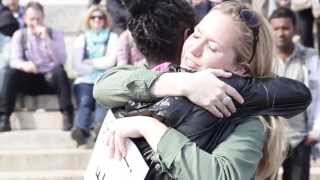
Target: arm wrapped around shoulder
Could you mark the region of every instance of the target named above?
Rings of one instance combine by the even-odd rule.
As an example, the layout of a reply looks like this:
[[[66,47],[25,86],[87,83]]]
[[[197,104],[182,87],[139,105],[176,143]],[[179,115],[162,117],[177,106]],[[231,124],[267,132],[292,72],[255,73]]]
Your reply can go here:
[[[298,81],[282,77],[270,78],[245,78],[234,75],[233,74],[233,78],[227,79],[222,79],[227,83],[233,86],[237,90],[238,90],[245,100],[245,103],[237,105],[239,114],[243,111],[252,111],[254,114],[248,113],[254,115],[269,115],[282,116],[286,118],[292,117],[306,110],[310,104],[312,99],[311,93],[306,85]],[[255,112],[259,112],[259,114],[255,114]]]

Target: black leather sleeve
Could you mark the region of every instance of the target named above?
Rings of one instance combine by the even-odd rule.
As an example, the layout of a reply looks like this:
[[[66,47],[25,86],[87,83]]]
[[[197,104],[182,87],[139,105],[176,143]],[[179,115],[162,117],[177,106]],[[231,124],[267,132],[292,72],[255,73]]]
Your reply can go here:
[[[234,77],[226,79],[222,79],[223,81],[232,86],[242,95],[245,101],[243,104],[236,104],[237,108],[237,113],[233,114],[238,116],[243,114],[250,115],[269,115],[282,116],[288,118],[292,117],[306,110],[311,102],[312,98],[310,91],[304,84],[298,81],[286,78],[281,77],[271,78],[251,78],[249,77],[245,78],[234,75],[232,76]]]
[[[220,79],[222,80],[236,89],[243,97],[245,101],[242,105],[234,101],[237,109],[236,113],[233,114],[232,117],[241,117],[257,115],[266,115],[281,116],[287,118],[292,117],[302,112],[304,112],[311,102],[312,98],[310,91],[304,84],[298,81],[282,77],[270,78],[263,78],[241,77],[233,74],[232,78]],[[132,114],[138,114],[142,112],[146,112],[146,109],[152,110],[152,112],[161,112],[163,109],[163,100],[161,100],[155,103],[149,104],[138,102],[130,102],[127,107],[126,111]],[[170,104],[174,104],[174,98],[167,97],[163,99],[172,99]],[[184,100],[184,103],[192,103],[192,102]],[[175,111],[180,107],[174,107]]]
[[[203,108],[194,104],[184,97],[166,97],[155,103],[147,103],[131,102],[127,105],[126,110],[121,113],[124,116],[145,115],[154,117],[161,121],[168,126],[174,128],[186,136],[192,141],[196,143],[198,147],[208,152],[212,152],[216,147],[230,135],[238,124],[246,120],[245,117],[253,115],[270,115],[283,116],[288,118],[298,114],[306,110],[311,101],[311,94],[309,90],[304,84],[297,81],[279,77],[271,79],[266,78],[262,79],[249,78],[245,78],[234,75],[232,78],[222,80],[232,86],[244,97],[245,101],[243,104],[236,104],[238,110],[230,117],[226,117],[222,119],[216,117]],[[142,153],[146,161],[150,167],[146,180],[152,179],[153,180],[162,179],[163,173],[159,173],[150,159],[150,155],[151,149],[147,142],[143,139],[139,139],[134,141]]]

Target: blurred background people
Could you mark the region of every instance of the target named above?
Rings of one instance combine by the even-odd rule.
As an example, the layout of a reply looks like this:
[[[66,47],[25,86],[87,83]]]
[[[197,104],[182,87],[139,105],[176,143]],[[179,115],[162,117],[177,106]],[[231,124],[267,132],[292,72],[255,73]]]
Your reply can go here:
[[[278,65],[278,75],[304,82],[310,88],[313,99],[312,103],[309,108],[309,111],[302,113],[288,120],[290,128],[288,132],[289,140],[289,153],[283,165],[284,172],[282,178],[284,180],[308,180],[309,178],[311,147],[317,143],[320,137],[320,109],[319,96],[320,88],[319,90],[320,78],[320,63],[318,55],[315,49],[308,48],[299,43],[293,43],[293,37],[297,31],[296,27],[297,23],[296,17],[293,11],[288,8],[280,7],[273,12],[269,19],[275,35],[276,49],[276,54]]]
[[[19,23],[19,27],[22,28],[24,27],[24,19],[23,21],[24,11],[25,11],[24,7],[19,4],[19,0],[3,0],[3,5],[9,8],[13,15]]]
[[[5,85],[6,87],[5,80],[6,76],[5,74],[7,73],[7,69],[9,62],[10,44],[10,37],[3,34],[0,26],[0,93]]]
[[[78,109],[76,113],[74,125],[71,136],[77,143],[78,146],[86,145],[89,137],[90,137],[90,130],[94,125],[99,126],[103,120],[106,112],[106,108],[96,104],[92,94],[94,82],[104,71],[116,65],[116,58],[118,46],[118,35],[110,30],[111,20],[109,16],[102,6],[96,5],[92,5],[88,10],[85,17],[84,24],[85,31],[76,39],[73,54],[73,65],[78,75],[74,83],[74,91]],[[95,112],[94,116],[91,115]]]
[[[9,28],[13,23],[14,27],[11,31],[15,31],[17,28],[17,23],[8,9],[1,4],[1,0],[0,3],[0,71],[8,65],[9,61],[10,40],[10,34],[13,34],[13,32],[9,32],[9,34],[7,29],[11,30],[10,29],[12,28]],[[1,81],[2,73],[0,73],[0,92],[1,90]]]
[[[144,56],[141,53],[137,47],[131,34],[129,30],[128,29],[124,31],[123,31],[120,36],[119,39],[119,47],[117,55],[117,65],[134,65],[139,66],[146,65],[147,63]]]
[[[4,35],[8,36],[12,36],[14,32],[18,29],[19,29],[19,24],[17,20],[14,17],[12,13],[7,7],[3,5],[1,0],[0,1],[0,32]]]
[[[210,10],[213,6],[211,2],[208,0],[192,0],[192,2],[191,3],[193,8],[194,8],[197,20],[200,21]]]
[[[310,47],[314,47],[313,29],[314,17],[312,13],[312,8],[313,0],[290,0],[291,5],[291,9],[296,12],[298,19],[298,28],[299,34],[301,37],[301,43],[305,46]]]
[[[106,0],[106,8],[108,13],[110,14],[112,22],[112,31],[117,33],[119,36],[125,29],[126,31],[126,28],[129,16],[129,12],[128,11],[121,0]],[[89,0],[89,4],[94,4],[96,5],[101,3],[101,0]]]
[[[9,62],[10,43],[10,37],[5,35],[0,31],[0,70],[7,67]],[[0,88],[1,90],[1,86],[0,84]],[[0,78],[1,80],[1,76]]]
[[[16,97],[18,93],[34,95],[38,94],[49,93],[57,94],[61,112],[63,115],[63,129],[68,130],[72,127],[73,115],[73,106],[71,100],[71,91],[68,78],[63,66],[66,60],[66,53],[63,33],[53,29],[44,25],[44,15],[45,17],[43,6],[37,2],[29,2],[26,6],[25,20],[26,28],[15,32],[12,39],[12,46],[10,60],[10,66],[9,71],[6,75],[6,81],[7,85],[3,87],[0,97],[0,131],[7,131],[11,129],[10,127],[9,118],[14,109]]]

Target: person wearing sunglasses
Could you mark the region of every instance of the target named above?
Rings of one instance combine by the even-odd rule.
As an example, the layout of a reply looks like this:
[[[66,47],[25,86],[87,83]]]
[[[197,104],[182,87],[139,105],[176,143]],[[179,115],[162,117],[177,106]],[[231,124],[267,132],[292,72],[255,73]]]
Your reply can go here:
[[[113,128],[115,135],[111,139],[110,143],[111,147],[115,147],[116,154],[125,155],[125,148],[122,143],[123,137],[145,137],[157,155],[162,160],[158,161],[165,177],[170,179],[168,173],[174,178],[183,179],[216,179],[220,172],[222,179],[251,179],[254,175],[259,161],[262,156],[262,152],[264,139],[264,126],[261,122],[254,118],[240,117],[246,120],[236,125],[236,128],[231,130],[230,136],[219,144],[216,148],[208,153],[195,146],[192,142],[183,135],[170,128],[168,131],[166,120],[159,121],[153,118],[140,116],[120,119],[113,124]],[[265,53],[261,57],[257,52],[262,53],[264,43],[254,42],[261,38],[272,44],[265,22],[261,17],[249,8],[236,2],[230,2],[218,6],[205,17],[196,28],[196,30],[186,41],[182,55],[182,65],[188,69],[200,70],[212,67],[220,67],[240,75],[271,76],[271,63],[263,68],[258,67],[265,60],[271,61],[271,56]],[[276,141],[270,140],[266,145],[273,142],[278,142],[280,146],[273,146],[274,154],[268,148],[272,146],[267,146],[265,151],[273,158],[276,154],[281,160],[281,153],[277,154],[282,149],[282,139],[279,135],[280,131],[274,134],[273,127],[280,124],[284,121],[271,120],[270,137],[276,137]],[[97,82],[94,93],[97,98],[102,102],[108,99],[117,98],[117,92],[113,90],[113,97],[106,97],[104,92],[108,89],[103,83],[105,77],[101,77]],[[137,93],[146,86],[150,86],[151,82],[139,86],[143,74],[129,79],[138,79],[128,84],[119,82],[124,86],[122,93],[125,93],[137,87]],[[277,164],[267,164],[273,162],[271,158],[266,160],[267,166],[263,167],[258,171],[257,176],[268,176],[280,166]],[[232,45],[236,43],[238,38],[242,40],[251,39],[244,43],[251,53],[245,54],[235,52]],[[305,86],[300,86],[307,95],[302,98],[305,105],[301,110],[304,110],[310,101],[310,94]],[[227,48],[216,47],[220,52],[212,50],[208,45],[214,46],[218,42]],[[193,111],[197,109],[183,109],[185,111],[197,114],[205,114],[205,111]],[[154,110],[160,112],[163,118],[165,112],[161,111],[164,106],[155,106]],[[229,30],[231,34],[236,34],[229,39],[224,34],[224,30]],[[223,19],[226,25],[220,26],[216,18]],[[238,26],[242,27],[247,37],[243,37],[238,28]],[[230,103],[229,98],[224,98],[223,103],[226,105]],[[244,61],[239,64],[235,61],[235,56]],[[166,89],[173,89],[177,86],[173,84],[170,86],[166,86]],[[134,22],[131,26],[138,32],[140,32]],[[135,7],[136,12],[142,17],[141,10]],[[191,154],[187,154],[192,151],[200,155],[195,157]],[[181,109],[185,108],[180,106],[171,106],[172,108]],[[196,164],[200,166],[196,169],[190,168]],[[210,170],[216,166],[219,171]],[[133,36],[137,39],[138,35],[133,32]],[[197,62],[190,62],[190,60],[195,60],[199,58]],[[172,73],[166,73],[159,78],[159,82],[164,75]],[[136,94],[137,99],[144,98]],[[234,20],[228,13],[233,13]],[[154,7],[148,6],[151,12]],[[111,87],[116,89],[122,85]],[[141,42],[137,41],[138,48]],[[154,76],[150,73],[145,76]],[[229,171],[232,174],[224,174]],[[243,151],[241,146],[246,147]],[[111,77],[115,72],[109,74]],[[160,137],[162,141],[158,144]],[[254,46],[258,50],[253,50]],[[117,146],[113,146],[114,141]],[[227,58],[233,59],[233,62]],[[235,68],[238,65],[240,69]],[[196,79],[187,79],[191,81]],[[278,103],[273,102],[275,106]],[[231,142],[235,143],[233,147]],[[151,16],[149,11],[148,16]]]
[[[105,109],[96,103],[92,95],[93,84],[98,76],[103,72],[116,65],[116,55],[118,44],[118,35],[110,30],[111,21],[106,11],[100,5],[92,5],[87,11],[84,21],[84,33],[79,36],[75,41],[73,53],[73,66],[78,76],[75,80],[74,85],[74,91],[78,108],[75,118],[74,126],[71,133],[72,138],[77,142],[78,147],[84,145],[86,147],[88,138],[90,135],[90,130],[95,122],[97,127],[103,119],[105,115]],[[93,112],[95,112],[95,116],[91,116]]]
[[[127,10],[124,6],[121,0],[104,0],[106,1],[98,0],[89,0],[89,5],[95,4],[96,5],[100,4],[101,2],[105,2],[105,7],[110,15],[112,22],[113,22],[112,25],[111,29],[119,35],[126,30],[126,25],[128,20],[129,14]]]

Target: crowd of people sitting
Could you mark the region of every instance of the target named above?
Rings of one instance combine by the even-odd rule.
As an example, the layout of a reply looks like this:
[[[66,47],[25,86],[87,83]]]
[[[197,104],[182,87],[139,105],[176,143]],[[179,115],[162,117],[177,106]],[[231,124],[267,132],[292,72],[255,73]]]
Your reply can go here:
[[[36,1],[30,1],[23,7],[18,0],[2,0],[0,4],[0,132],[11,131],[10,116],[15,110],[17,96],[21,94],[33,95],[46,94],[56,94],[63,119],[63,130],[68,131],[79,147],[87,147],[93,135],[97,133],[109,108],[117,108],[130,104],[130,108],[138,108],[131,101],[154,102],[164,96],[186,96],[192,103],[204,108],[196,111],[209,112],[212,117],[237,119],[233,116],[240,116],[236,110],[246,110],[248,114],[241,114],[241,118],[251,115],[264,115],[283,116],[288,119],[288,128],[286,132],[288,144],[288,153],[283,164],[283,179],[308,179],[312,149],[320,139],[320,65],[319,52],[315,49],[319,33],[314,34],[311,27],[319,27],[320,3],[312,0],[302,4],[297,0],[273,0],[249,1],[243,0],[243,4],[253,7],[260,15],[247,11],[243,11],[244,7],[236,3],[223,4],[225,0],[174,0],[170,1],[164,0],[162,6],[168,6],[166,10],[154,7],[158,0],[149,0],[155,3],[143,3],[137,0],[139,5],[119,0],[107,0],[106,5],[101,5],[99,0],[91,0],[85,13],[81,31],[72,44],[72,54],[67,54],[64,38],[63,29],[59,30],[44,23],[45,9],[42,4]],[[268,84],[256,78],[275,75],[300,81],[311,91],[312,103],[307,110],[302,112],[310,99],[306,98],[304,102],[298,102],[299,91],[284,88],[301,87],[288,80],[272,81]],[[271,89],[265,98],[255,100],[250,90],[233,86],[232,82],[251,82],[250,76],[256,80],[250,85],[257,89],[262,87]],[[233,41],[225,39],[220,26],[209,21],[217,21],[230,15],[234,21],[226,30],[231,32],[228,37]],[[264,127],[250,121],[246,123],[230,124],[226,125],[230,131],[225,138],[249,124],[259,131]],[[278,121],[273,119],[269,129],[269,140],[254,139],[265,135],[257,133],[253,140],[261,143],[261,147],[267,146],[276,128]],[[65,69],[67,56],[71,56],[73,68],[77,75],[75,79],[70,79]],[[247,77],[246,81],[240,78],[236,81],[219,80],[215,77],[230,78],[228,72]],[[167,132],[167,126],[180,130],[179,125],[175,126],[166,121],[165,126],[160,125],[159,129]],[[144,135],[152,150],[156,150],[152,136]],[[268,155],[275,158],[266,151],[248,156],[256,159],[261,156]],[[291,99],[291,106],[272,97]],[[233,37],[230,29],[243,33],[243,37]],[[226,63],[234,54],[239,56],[236,63]],[[203,63],[198,63],[191,60],[202,57],[207,61]],[[264,52],[271,46],[275,47],[274,53],[269,54]],[[215,144],[204,150],[211,152],[219,144]],[[216,137],[220,143],[226,140],[225,147],[230,142],[221,137]],[[166,72],[169,66],[170,72],[185,71],[182,75]],[[226,70],[210,72],[207,68],[217,68]],[[276,91],[288,91],[289,94],[271,94]],[[175,6],[179,6],[179,1],[184,1],[179,13]],[[209,86],[207,82],[215,79],[216,86]],[[168,130],[172,137],[178,138],[176,132]],[[159,178],[154,174],[149,174],[150,179]],[[210,58],[220,60],[214,63],[210,62]],[[184,73],[195,72],[193,77]],[[188,137],[188,133],[181,130],[180,132]],[[207,30],[205,26],[212,26],[212,30]],[[177,81],[166,81],[166,77]],[[268,36],[271,29],[273,38]],[[271,67],[276,67],[276,71],[271,71]],[[244,174],[248,177],[252,178],[252,174]],[[182,65],[176,68],[171,64]],[[182,88],[175,89],[180,83]],[[217,37],[210,34],[222,34]],[[274,44],[268,44],[274,38]],[[231,29],[236,25],[239,29]],[[147,9],[154,8],[156,12]],[[258,86],[260,82],[264,86]],[[272,102],[269,108],[268,102]],[[73,96],[76,104],[72,101]]]

